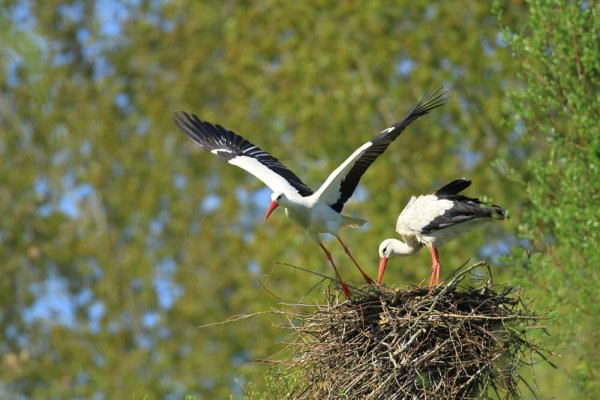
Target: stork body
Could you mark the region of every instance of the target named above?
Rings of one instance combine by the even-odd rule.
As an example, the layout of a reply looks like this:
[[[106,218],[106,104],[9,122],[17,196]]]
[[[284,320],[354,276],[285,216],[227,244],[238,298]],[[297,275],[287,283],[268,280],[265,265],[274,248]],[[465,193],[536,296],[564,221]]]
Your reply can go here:
[[[393,255],[411,255],[423,247],[427,247],[432,257],[432,271],[429,285],[430,289],[434,283],[439,286],[440,262],[437,248],[447,241],[459,236],[481,223],[494,219],[505,219],[505,210],[497,205],[485,205],[479,199],[471,198],[458,194],[472,184],[469,179],[456,179],[430,195],[413,196],[398,217],[395,231],[402,237],[403,241],[395,239],[386,239],[379,246],[380,264],[378,275],[378,282],[381,283],[389,257]]]
[[[368,283],[374,283],[358,264],[338,234],[340,227],[360,227],[367,221],[341,214],[343,207],[354,191],[366,169],[375,161],[411,122],[445,103],[444,93],[437,90],[424,96],[414,108],[402,119],[383,131],[361,146],[330,174],[318,190],[314,192],[290,170],[269,154],[242,137],[217,125],[201,120],[193,114],[181,113],[175,114],[175,121],[178,127],[196,143],[222,159],[245,170],[258,178],[272,190],[270,207],[265,215],[265,221],[279,205],[285,207],[287,217],[306,230],[311,238],[317,242],[325,253],[334,270],[341,287],[346,297],[351,297],[350,291],[344,283],[330,254],[319,237],[319,233],[329,233],[336,237]]]

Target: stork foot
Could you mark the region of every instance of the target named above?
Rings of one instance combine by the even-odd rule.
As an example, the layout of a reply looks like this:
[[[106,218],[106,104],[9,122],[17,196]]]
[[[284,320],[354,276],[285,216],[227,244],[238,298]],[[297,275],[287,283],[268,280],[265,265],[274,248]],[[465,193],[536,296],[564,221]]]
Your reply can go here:
[[[363,277],[368,284],[374,286],[375,286],[375,281],[372,280],[368,275],[364,274],[363,273]]]
[[[344,295],[347,299],[351,299],[352,297],[351,293],[349,289],[345,284],[345,283],[341,281],[339,282],[341,287],[341,288]]]

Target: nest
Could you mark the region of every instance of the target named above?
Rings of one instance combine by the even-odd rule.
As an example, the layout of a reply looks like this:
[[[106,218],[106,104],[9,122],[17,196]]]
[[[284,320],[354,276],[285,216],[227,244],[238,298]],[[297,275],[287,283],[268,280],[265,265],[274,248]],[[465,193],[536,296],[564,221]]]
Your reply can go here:
[[[292,346],[293,355],[290,369],[301,375],[300,386],[285,394],[287,398],[323,399],[327,398],[362,399],[462,399],[486,397],[495,391],[497,398],[519,398],[520,366],[531,363],[536,353],[548,362],[544,351],[525,338],[525,331],[534,327],[537,317],[531,314],[513,289],[506,288],[498,292],[493,289],[490,279],[474,288],[462,288],[458,285],[470,271],[485,264],[480,263],[473,266],[457,270],[447,285],[431,291],[425,288],[416,288],[406,291],[383,287],[376,289],[369,287],[355,290],[351,301],[339,303],[331,293],[325,305],[296,305],[300,310],[283,312],[297,336]]]

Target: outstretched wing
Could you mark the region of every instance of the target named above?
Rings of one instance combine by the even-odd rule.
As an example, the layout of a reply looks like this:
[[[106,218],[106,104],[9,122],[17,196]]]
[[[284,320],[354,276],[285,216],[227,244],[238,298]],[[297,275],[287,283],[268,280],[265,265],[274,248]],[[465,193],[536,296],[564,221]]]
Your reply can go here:
[[[440,88],[426,94],[405,117],[380,133],[371,140],[360,147],[335,170],[329,176],[316,193],[320,199],[328,204],[337,212],[341,212],[346,202],[350,198],[364,173],[369,167],[403,131],[409,124],[432,110],[446,103],[446,92]]]
[[[309,196],[314,192],[292,172],[272,156],[241,136],[218,125],[214,125],[206,121],[202,121],[194,114],[190,115],[184,112],[174,114],[174,120],[177,126],[191,139],[201,147],[209,151],[230,164],[238,166],[255,176],[268,186],[273,192],[296,193],[302,196]]]

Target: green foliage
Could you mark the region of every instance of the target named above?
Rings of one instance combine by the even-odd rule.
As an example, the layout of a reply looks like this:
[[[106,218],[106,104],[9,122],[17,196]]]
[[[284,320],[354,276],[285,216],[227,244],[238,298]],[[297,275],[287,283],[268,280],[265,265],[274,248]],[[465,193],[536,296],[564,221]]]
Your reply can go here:
[[[600,202],[600,55],[597,32],[600,23],[598,2],[558,2],[533,0],[528,2],[529,15],[525,27],[507,29],[504,36],[521,66],[520,76],[527,85],[512,94],[511,98],[524,142],[537,148],[529,162],[527,174],[524,179],[530,204],[524,214],[521,227],[523,235],[532,240],[534,255],[529,250],[514,260],[523,259],[521,273],[524,285],[528,286],[539,310],[550,310],[549,330],[552,336],[543,338],[548,345],[562,355],[559,372],[540,371],[544,379],[540,384],[542,398],[562,393],[561,398],[596,398],[600,393],[600,359],[594,350],[600,346],[600,291],[600,224],[598,210]]]
[[[274,400],[291,398],[294,393],[298,393],[300,388],[302,388],[301,373],[296,369],[285,369],[276,367],[268,370],[264,377],[264,387],[260,391],[255,385],[251,383],[244,388],[244,399],[251,400]]]
[[[259,383],[266,368],[250,360],[268,358],[279,351],[285,338],[269,318],[246,319],[218,328],[195,329],[200,325],[271,308],[278,300],[260,287],[263,280],[270,294],[297,301],[320,279],[272,263],[275,259],[333,275],[318,248],[280,213],[263,225],[261,218],[269,198],[259,181],[196,148],[172,123],[172,111],[186,110],[239,132],[278,157],[314,187],[353,150],[406,112],[425,91],[443,83],[452,89],[451,102],[411,126],[361,180],[360,195],[348,204],[347,213],[371,221],[365,230],[341,232],[361,264],[375,274],[378,243],[393,234],[395,218],[412,194],[428,192],[457,177],[468,176],[475,182],[467,194],[484,194],[512,211],[512,219],[445,246],[441,253],[446,273],[488,244],[494,254],[512,240],[524,203],[520,188],[500,178],[490,162],[511,154],[510,167],[522,172],[530,152],[504,123],[513,111],[503,95],[518,86],[515,63],[498,37],[498,28],[486,2],[395,2],[303,2],[111,1],[5,0],[0,3],[0,262],[0,333],[0,380],[9,398],[182,398],[187,394],[201,398],[222,398],[241,392],[240,375]],[[397,261],[385,275],[389,282],[418,283],[428,275],[428,254],[424,251],[408,263]],[[336,242],[328,242],[345,278],[361,280]],[[506,24],[517,26],[523,17],[524,5],[514,4],[504,13]]]

